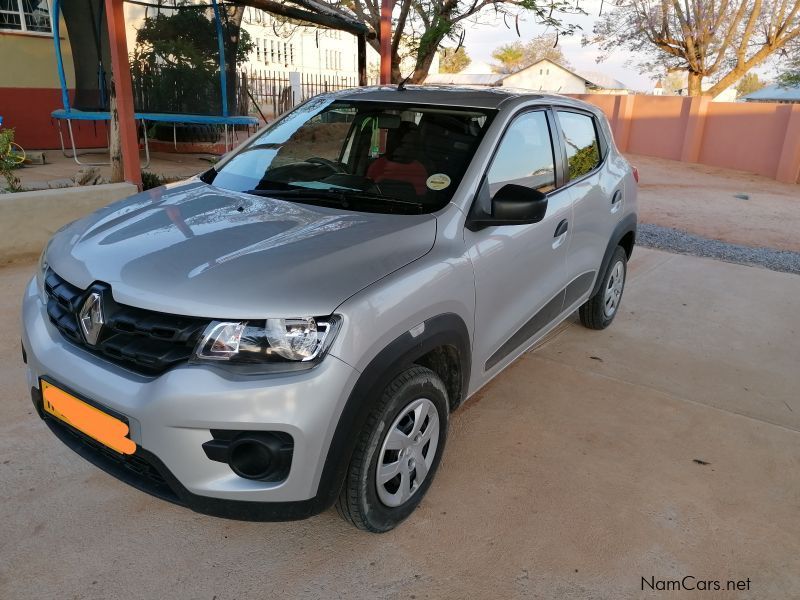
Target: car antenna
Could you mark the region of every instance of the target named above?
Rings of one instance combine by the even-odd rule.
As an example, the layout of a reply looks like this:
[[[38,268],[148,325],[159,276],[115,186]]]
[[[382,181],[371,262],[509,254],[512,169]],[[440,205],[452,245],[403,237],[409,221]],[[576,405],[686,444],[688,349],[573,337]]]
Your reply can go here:
[[[413,74],[413,73],[403,79],[402,80],[398,85],[397,87],[397,91],[406,91],[405,85],[411,78]]]

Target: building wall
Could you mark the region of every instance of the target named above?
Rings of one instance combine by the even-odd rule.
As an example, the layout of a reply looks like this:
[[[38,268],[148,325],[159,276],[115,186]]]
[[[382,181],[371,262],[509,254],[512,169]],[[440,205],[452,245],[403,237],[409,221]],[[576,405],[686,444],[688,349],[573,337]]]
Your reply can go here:
[[[790,105],[771,103],[756,104],[712,102],[710,97],[682,97],[637,95],[603,96],[576,93],[575,97],[598,106],[608,117],[617,145],[621,151],[750,172],[788,183],[800,183],[800,104]]]
[[[42,149],[59,148],[58,129],[50,114],[55,109],[62,108],[61,93],[57,71],[52,34],[11,32],[0,30],[0,103],[0,113],[3,117],[3,127],[15,128],[15,140],[26,149]],[[76,130],[76,140],[81,147],[102,146],[106,145],[105,128],[84,125]],[[68,89],[74,85],[71,48],[61,21],[62,38],[61,43]]]
[[[549,62],[543,62],[522,70],[505,78],[503,82],[503,87],[516,87],[530,90],[555,92],[565,94],[581,94],[586,93],[585,81],[557,65]]]
[[[699,155],[699,162],[710,165],[733,168],[772,176],[780,158],[788,125],[791,110],[782,110],[779,104],[759,104],[714,102],[709,105],[705,120],[704,133]],[[795,143],[800,147],[800,139],[796,139]]]
[[[247,62],[243,67],[247,70],[262,70],[280,72],[290,72],[295,71],[311,75],[354,77],[358,76],[357,40],[354,35],[340,31],[313,27],[308,27],[282,23],[267,12],[248,7],[243,14],[242,28],[248,32],[256,47],[250,54]],[[368,64],[379,65],[379,55],[368,45],[367,50]]]
[[[683,142],[685,125],[688,117],[688,105],[681,97],[638,95],[635,101],[635,118],[631,120],[628,142],[628,152],[644,154],[675,160],[680,160]]]

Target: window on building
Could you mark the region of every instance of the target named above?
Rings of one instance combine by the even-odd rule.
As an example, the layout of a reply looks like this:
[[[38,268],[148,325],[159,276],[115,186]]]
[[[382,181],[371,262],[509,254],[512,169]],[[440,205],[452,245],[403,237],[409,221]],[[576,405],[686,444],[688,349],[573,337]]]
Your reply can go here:
[[[281,43],[279,42],[277,42],[277,60],[280,64],[282,62],[282,58]]]
[[[50,11],[48,0],[0,0],[0,30],[12,30],[48,33],[52,33]]]
[[[593,118],[587,115],[572,112],[558,111],[558,120],[563,134],[567,152],[569,179],[576,179],[595,169],[600,163],[600,151]]]
[[[288,51],[288,45],[285,41],[283,44],[284,58],[284,63],[288,65],[289,60]]]
[[[270,40],[270,57],[272,62],[275,62],[276,58],[275,47],[275,42],[274,40]]]
[[[514,184],[521,185],[547,193],[553,190],[555,186],[554,158],[550,132],[545,113],[541,110],[524,114],[514,120],[508,128],[502,139],[487,175],[490,192],[493,195],[506,184]]]
[[[289,60],[290,64],[294,65],[294,45],[293,43],[289,45]]]
[[[261,60],[261,40],[260,38],[256,38],[255,42],[256,50],[256,60],[260,62]]]

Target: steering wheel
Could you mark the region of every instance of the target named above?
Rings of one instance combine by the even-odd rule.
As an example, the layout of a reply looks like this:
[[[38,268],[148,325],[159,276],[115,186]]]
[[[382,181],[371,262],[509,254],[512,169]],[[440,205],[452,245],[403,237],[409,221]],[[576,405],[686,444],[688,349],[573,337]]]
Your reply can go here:
[[[314,164],[318,164],[326,166],[332,169],[335,173],[339,173],[346,174],[347,172],[344,166],[341,162],[327,159],[319,157],[314,157],[312,158],[306,159],[306,162]]]

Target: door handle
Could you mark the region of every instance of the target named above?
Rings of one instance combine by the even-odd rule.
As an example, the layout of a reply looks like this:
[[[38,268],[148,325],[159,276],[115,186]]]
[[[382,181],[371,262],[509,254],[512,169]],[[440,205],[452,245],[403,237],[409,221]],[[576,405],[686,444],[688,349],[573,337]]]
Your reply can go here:
[[[554,240],[552,244],[552,248],[555,249],[562,245],[566,237],[568,230],[568,219],[563,219],[558,225],[555,231],[554,236]]]
[[[611,213],[615,213],[621,208],[623,195],[621,190],[616,190],[612,197],[611,204]]]

